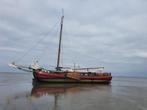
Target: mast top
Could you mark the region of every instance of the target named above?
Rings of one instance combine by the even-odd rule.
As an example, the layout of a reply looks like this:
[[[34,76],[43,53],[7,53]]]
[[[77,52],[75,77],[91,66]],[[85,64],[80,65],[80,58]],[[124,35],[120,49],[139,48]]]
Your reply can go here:
[[[64,16],[64,9],[62,7],[62,16]]]
[[[61,20],[61,24],[63,25],[64,13],[64,9],[62,9],[62,13]],[[61,28],[60,30],[62,31]],[[63,26],[62,25],[62,27],[63,27]]]

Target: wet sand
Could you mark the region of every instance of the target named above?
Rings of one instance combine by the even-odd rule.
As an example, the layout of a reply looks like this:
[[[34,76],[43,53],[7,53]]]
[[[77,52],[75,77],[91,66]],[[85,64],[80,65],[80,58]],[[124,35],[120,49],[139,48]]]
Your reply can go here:
[[[0,73],[0,110],[147,110],[147,78],[129,77],[114,77],[111,84],[107,85],[101,84],[52,84],[38,83],[32,80],[32,78],[33,78],[31,73]]]

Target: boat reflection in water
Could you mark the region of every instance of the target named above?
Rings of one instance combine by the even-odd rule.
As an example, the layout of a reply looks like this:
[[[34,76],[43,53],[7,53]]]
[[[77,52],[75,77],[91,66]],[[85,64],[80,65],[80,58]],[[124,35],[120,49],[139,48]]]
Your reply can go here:
[[[98,89],[102,90],[103,88],[103,90],[106,89],[110,89],[111,85],[106,84],[102,83],[104,84],[94,84],[96,83],[91,84],[87,84],[71,83],[72,84],[68,83],[69,84],[65,83],[49,83],[39,82],[35,80],[33,80],[33,87],[31,92],[31,96],[38,97],[40,97],[46,95],[57,95],[69,93],[76,93],[84,91],[92,91]]]
[[[74,83],[69,84],[61,83],[62,84],[56,83],[46,83],[40,82],[33,80],[33,87],[31,93],[31,97],[38,98],[40,99],[41,97],[54,96],[52,106],[54,110],[63,109],[72,109],[70,108],[75,106],[73,105],[77,105],[77,107],[82,105],[85,109],[85,105],[89,104],[89,100],[86,100],[91,98],[91,102],[92,100],[93,104],[95,103],[97,99],[96,97],[99,97],[101,99],[102,96],[100,95],[104,92],[110,92],[111,90],[111,85],[105,84],[84,84]],[[93,97],[95,101],[93,102]]]
[[[56,95],[63,94],[67,92],[75,92],[79,89],[78,88],[76,84],[66,84],[60,83],[62,84],[56,83],[46,83],[40,82],[33,80],[33,87],[31,92],[31,96],[40,97],[44,95]]]

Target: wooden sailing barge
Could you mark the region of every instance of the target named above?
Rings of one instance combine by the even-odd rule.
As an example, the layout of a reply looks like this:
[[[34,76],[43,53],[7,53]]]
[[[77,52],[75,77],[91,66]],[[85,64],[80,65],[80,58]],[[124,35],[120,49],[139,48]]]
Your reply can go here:
[[[112,78],[111,73],[99,71],[97,72],[92,72],[89,70],[94,70],[92,69],[99,70],[104,69],[104,67],[88,68],[80,68],[68,69],[60,66],[60,55],[61,51],[62,35],[63,22],[64,16],[62,16],[61,19],[60,35],[59,40],[58,56],[57,59],[57,65],[55,69],[56,70],[49,70],[42,68],[36,63],[33,65],[29,67],[24,66],[15,64],[14,62],[9,65],[19,69],[27,71],[33,72],[34,79],[38,81],[49,82],[56,83],[54,82],[65,83],[110,83]]]

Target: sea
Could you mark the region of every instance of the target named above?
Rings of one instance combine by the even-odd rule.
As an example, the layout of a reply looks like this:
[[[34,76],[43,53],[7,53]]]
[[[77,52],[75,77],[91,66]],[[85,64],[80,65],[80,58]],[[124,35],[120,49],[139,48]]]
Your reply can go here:
[[[33,77],[31,73],[21,73],[1,72],[0,75],[0,110],[147,110],[147,77],[124,77],[118,76],[116,77],[114,76],[110,84],[58,84],[50,83],[52,84],[43,83],[39,83],[34,80],[33,81]]]

